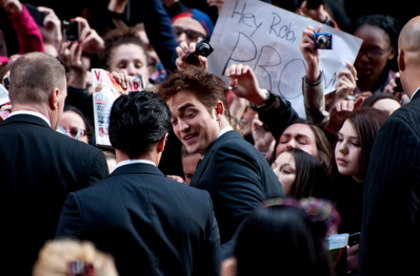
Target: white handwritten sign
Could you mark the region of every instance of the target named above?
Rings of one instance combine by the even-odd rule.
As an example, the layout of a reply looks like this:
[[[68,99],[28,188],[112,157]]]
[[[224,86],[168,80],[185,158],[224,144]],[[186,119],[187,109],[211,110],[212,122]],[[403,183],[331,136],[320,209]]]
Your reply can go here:
[[[226,69],[233,63],[241,63],[250,66],[254,71],[259,81],[261,87],[269,90],[273,93],[281,96],[290,101],[301,117],[305,117],[303,106],[302,87],[302,78],[306,72],[306,64],[299,47],[302,37],[303,30],[309,25],[317,27],[320,23],[260,1],[252,0],[226,0],[218,20],[210,42],[215,50],[213,54],[209,56],[208,61],[209,66],[208,71],[224,79],[227,84],[228,80],[224,75]],[[347,69],[346,62],[353,64],[363,40],[323,24],[321,32],[333,34],[333,50],[321,50],[320,70],[324,72],[324,87],[325,93],[331,92],[338,80],[336,75],[342,70]]]

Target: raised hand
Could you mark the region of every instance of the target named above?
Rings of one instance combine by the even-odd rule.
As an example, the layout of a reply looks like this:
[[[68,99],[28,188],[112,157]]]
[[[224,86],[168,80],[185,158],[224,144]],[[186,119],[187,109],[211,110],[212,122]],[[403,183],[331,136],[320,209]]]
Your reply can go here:
[[[232,88],[232,92],[237,96],[246,99],[255,105],[261,105],[266,99],[266,94],[259,86],[258,81],[252,69],[248,65],[238,64],[233,64],[226,70],[225,75],[230,78],[229,85]]]

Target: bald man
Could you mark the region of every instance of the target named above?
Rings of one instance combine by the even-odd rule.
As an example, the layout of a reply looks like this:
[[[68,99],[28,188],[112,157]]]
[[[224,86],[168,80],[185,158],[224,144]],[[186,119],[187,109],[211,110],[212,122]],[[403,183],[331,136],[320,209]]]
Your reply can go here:
[[[419,209],[420,193],[420,55],[420,17],[415,17],[406,24],[401,32],[399,39],[399,53],[398,62],[402,85],[411,102],[396,110],[389,118],[380,129],[370,156],[367,179],[364,188],[363,219],[359,258],[359,275],[411,275],[420,273],[419,263],[420,257],[420,213]]]
[[[9,95],[12,105],[12,112],[0,126],[0,210],[2,210],[0,234],[3,239],[1,247],[5,253],[0,259],[1,275],[31,275],[33,264],[38,256],[38,251],[46,241],[54,238],[60,216],[67,194],[87,187],[105,178],[109,174],[104,154],[100,150],[55,131],[59,124],[62,115],[67,89],[65,69],[56,58],[41,52],[33,52],[21,56],[13,63],[10,73],[10,86]]]

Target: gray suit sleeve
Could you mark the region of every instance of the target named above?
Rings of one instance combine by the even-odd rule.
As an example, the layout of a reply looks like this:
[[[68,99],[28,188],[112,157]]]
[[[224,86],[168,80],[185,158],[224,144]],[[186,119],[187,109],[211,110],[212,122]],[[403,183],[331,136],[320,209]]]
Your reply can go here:
[[[62,211],[60,217],[56,234],[56,239],[58,238],[67,237],[80,238],[83,232],[83,226],[80,207],[78,199],[75,193],[70,193],[67,197]]]

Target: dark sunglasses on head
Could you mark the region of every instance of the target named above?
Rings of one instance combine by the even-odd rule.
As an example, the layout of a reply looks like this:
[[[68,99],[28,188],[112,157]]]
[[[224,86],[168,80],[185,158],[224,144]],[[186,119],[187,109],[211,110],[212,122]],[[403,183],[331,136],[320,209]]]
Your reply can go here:
[[[185,33],[187,37],[187,39],[191,41],[195,41],[198,40],[199,37],[203,38],[207,38],[206,35],[203,34],[199,32],[189,29],[184,30],[183,28],[174,26],[173,28],[174,34],[175,32],[176,37],[178,37],[183,33]]]

